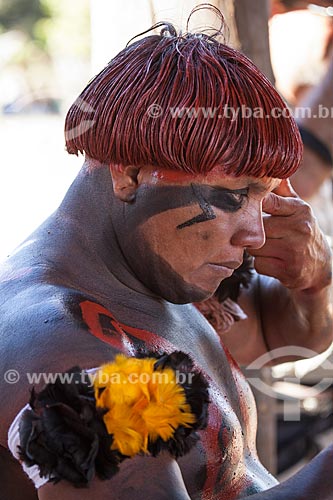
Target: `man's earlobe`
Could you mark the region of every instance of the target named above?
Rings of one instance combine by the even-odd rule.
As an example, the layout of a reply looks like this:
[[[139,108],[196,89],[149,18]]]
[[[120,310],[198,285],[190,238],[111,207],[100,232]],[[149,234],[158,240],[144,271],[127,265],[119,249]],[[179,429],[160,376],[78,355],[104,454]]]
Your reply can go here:
[[[133,202],[135,199],[136,193],[138,186],[138,181],[137,177],[140,169],[138,167],[130,166],[125,167],[121,165],[117,164],[111,164],[109,166],[112,179],[114,193],[116,197],[122,201],[127,202]]]

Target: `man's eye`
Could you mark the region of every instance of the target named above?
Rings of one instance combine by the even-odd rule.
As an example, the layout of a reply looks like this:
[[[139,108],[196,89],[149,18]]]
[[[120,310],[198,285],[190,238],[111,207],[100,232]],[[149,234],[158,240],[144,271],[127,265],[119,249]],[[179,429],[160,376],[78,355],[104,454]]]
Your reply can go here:
[[[248,188],[234,189],[228,189],[223,187],[219,188],[210,188],[209,186],[209,190],[207,193],[206,200],[212,205],[226,212],[234,212],[240,209],[248,199],[249,190]]]
[[[235,191],[230,191],[228,192],[228,196],[230,200],[231,201],[240,206],[241,206],[248,196],[248,190],[233,190]]]
[[[229,193],[229,197],[230,195],[233,199],[235,201],[238,203],[242,203],[245,197],[246,199],[247,195],[248,194],[238,193],[231,193],[233,192]]]

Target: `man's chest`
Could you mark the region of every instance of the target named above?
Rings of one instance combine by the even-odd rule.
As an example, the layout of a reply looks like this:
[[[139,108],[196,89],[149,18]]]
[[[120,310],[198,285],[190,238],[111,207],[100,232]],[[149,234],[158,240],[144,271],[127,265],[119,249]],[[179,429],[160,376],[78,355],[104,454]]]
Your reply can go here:
[[[220,342],[219,338],[201,319],[196,322],[179,319],[170,326],[170,320],[164,321],[165,329],[161,328],[163,316],[155,327],[153,322],[146,321],[142,324],[133,317],[127,321],[120,321],[104,307],[84,300],[81,304],[82,316],[91,333],[103,341],[132,355],[136,355],[141,350],[165,351],[169,353],[178,350],[187,352],[208,380],[210,397],[208,427],[200,433],[200,441],[194,450],[179,461],[187,488],[192,498],[222,498],[222,492],[228,491],[228,499],[237,498],[249,482],[247,471],[246,456],[255,453],[256,414],[253,396],[238,366]]]
[[[180,462],[183,476],[192,499],[211,500],[231,500],[242,497],[247,489],[256,485],[259,491],[264,488],[258,485],[256,474],[251,469],[250,462],[254,460],[262,471],[264,477],[267,473],[257,460],[255,444],[256,428],[256,411],[253,396],[240,370],[232,367],[231,374],[226,371],[224,384],[207,376],[210,383],[210,396],[209,415],[207,428],[200,432],[200,442],[192,457],[183,457]],[[193,463],[197,464],[195,471]],[[192,479],[196,478],[194,485]]]

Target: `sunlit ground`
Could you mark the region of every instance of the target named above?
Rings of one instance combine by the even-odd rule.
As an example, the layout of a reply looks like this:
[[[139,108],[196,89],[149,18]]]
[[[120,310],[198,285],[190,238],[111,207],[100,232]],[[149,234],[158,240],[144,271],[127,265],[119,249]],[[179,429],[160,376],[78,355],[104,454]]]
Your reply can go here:
[[[0,233],[1,237],[0,252],[1,261],[44,220],[51,213],[56,209],[83,162],[82,157],[78,158],[72,155],[68,155],[64,149],[63,128],[63,118],[58,116],[39,115],[28,117],[16,116],[0,117]]]

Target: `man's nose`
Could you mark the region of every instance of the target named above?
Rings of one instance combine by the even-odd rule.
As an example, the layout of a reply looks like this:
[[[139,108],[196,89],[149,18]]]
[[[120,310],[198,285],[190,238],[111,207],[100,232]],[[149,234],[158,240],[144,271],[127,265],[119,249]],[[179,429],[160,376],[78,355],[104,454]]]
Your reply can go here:
[[[255,249],[259,249],[265,244],[266,238],[263,220],[262,212],[261,211],[253,216],[247,217],[235,232],[231,240],[232,245],[236,246],[240,246],[244,248]]]

